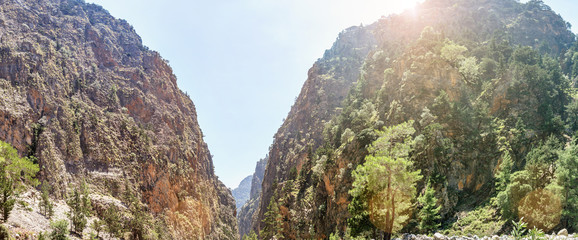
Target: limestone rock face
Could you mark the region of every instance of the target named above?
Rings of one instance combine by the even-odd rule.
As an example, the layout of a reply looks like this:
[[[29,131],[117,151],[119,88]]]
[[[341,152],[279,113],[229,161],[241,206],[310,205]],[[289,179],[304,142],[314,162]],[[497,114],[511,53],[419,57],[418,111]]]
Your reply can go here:
[[[253,224],[256,220],[256,211],[259,205],[260,201],[261,186],[262,184],[265,169],[268,159],[268,155],[266,157],[258,161],[256,165],[254,174],[252,176],[249,200],[239,208],[237,208],[238,213],[237,216],[238,225],[239,229],[240,239],[242,239],[244,235],[249,234],[251,230],[255,231]]]
[[[232,190],[232,194],[235,199],[237,210],[240,210],[241,208],[250,197],[251,189],[251,185],[253,177],[250,175],[245,178],[240,182],[238,187]]]
[[[7,0],[0,3],[0,139],[14,145],[22,155],[36,155],[41,168],[40,178],[51,183],[55,197],[65,197],[68,188],[77,185],[82,178],[89,183],[92,192],[119,197],[126,186],[138,192],[140,198],[157,217],[165,219],[172,233],[187,239],[237,239],[234,201],[230,192],[215,176],[211,156],[198,125],[195,107],[190,98],[177,87],[177,80],[167,62],[157,53],[142,45],[141,39],[126,21],[113,18],[103,7],[74,0]]]

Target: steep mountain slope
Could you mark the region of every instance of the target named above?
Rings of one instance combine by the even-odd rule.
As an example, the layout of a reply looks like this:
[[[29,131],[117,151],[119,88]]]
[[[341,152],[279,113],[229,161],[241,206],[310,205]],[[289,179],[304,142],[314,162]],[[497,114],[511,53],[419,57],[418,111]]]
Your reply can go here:
[[[351,27],[341,33],[332,48],[325,53],[323,58],[317,61],[309,71],[308,77],[296,102],[289,113],[288,117],[275,135],[274,142],[271,147],[262,185],[262,195],[258,212],[258,219],[262,219],[270,199],[275,190],[277,183],[283,182],[289,178],[289,174],[292,168],[299,171],[307,158],[309,152],[322,144],[322,135],[324,124],[332,118],[338,112],[337,108],[346,96],[350,88],[359,76],[359,69],[368,52],[375,48],[375,39],[370,33],[370,29],[362,27]],[[253,223],[258,225],[260,221]],[[260,229],[257,225],[255,229]]]
[[[268,160],[268,155],[266,157],[258,161],[256,165],[255,170],[253,175],[250,188],[250,194],[249,198],[245,204],[241,208],[237,208],[237,218],[240,237],[241,238],[250,232],[252,228],[252,224],[257,218],[256,211],[259,205],[260,201],[261,187],[265,170],[266,165]]]
[[[251,189],[251,185],[253,177],[254,176],[250,175],[245,178],[240,182],[238,187],[232,190],[232,194],[235,200],[237,209],[240,210],[241,208],[250,197]]]
[[[9,0],[0,2],[0,138],[14,145],[22,155],[36,156],[41,168],[40,179],[52,186],[51,194],[62,199],[70,189],[86,181],[94,194],[110,195],[119,199],[125,190],[133,190],[158,219],[164,219],[172,234],[184,239],[237,239],[234,201],[229,190],[216,178],[210,153],[202,137],[193,103],[177,86],[176,78],[167,62],[157,53],[143,46],[140,38],[126,21],[116,19],[99,6],[76,0]]]
[[[369,26],[351,28],[342,33],[331,50],[310,69],[308,79],[286,120],[275,136],[263,182],[258,218],[253,223],[255,232],[265,231],[261,237],[281,235],[286,239],[325,238],[334,232],[346,233],[352,209],[348,209],[353,179],[351,172],[363,163],[370,143],[377,138],[375,130],[415,119],[416,143],[410,157],[424,176],[417,189],[423,189],[426,180],[434,183],[436,194],[443,206],[441,213],[448,229],[456,220],[457,213],[472,210],[493,197],[495,176],[506,150],[510,153],[515,162],[514,170],[524,169],[527,153],[551,135],[565,142],[564,135],[573,131],[564,127],[564,121],[569,121],[565,106],[571,102],[568,79],[575,76],[570,69],[575,65],[571,48],[575,40],[565,21],[540,1],[531,1],[525,4],[512,0],[459,1],[455,0],[428,0],[411,11],[386,17]],[[406,231],[416,230],[415,221],[406,226]],[[521,135],[514,134],[523,124],[526,132]]]

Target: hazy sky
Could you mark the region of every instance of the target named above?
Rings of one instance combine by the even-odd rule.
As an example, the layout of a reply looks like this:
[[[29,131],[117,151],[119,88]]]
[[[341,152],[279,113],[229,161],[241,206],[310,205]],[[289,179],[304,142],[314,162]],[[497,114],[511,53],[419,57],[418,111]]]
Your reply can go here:
[[[197,108],[198,119],[213,157],[216,173],[227,186],[233,188],[245,177],[253,173],[256,161],[265,156],[276,132],[287,115],[307,76],[308,69],[330,47],[340,31],[353,25],[370,24],[381,17],[415,5],[417,0],[215,0],[86,0],[103,6],[115,17],[127,20],[136,30],[148,47],[159,52],[164,58],[169,60],[174,72],[177,76],[179,87],[190,95]],[[578,26],[578,4],[573,0],[545,0],[547,4],[573,25]]]

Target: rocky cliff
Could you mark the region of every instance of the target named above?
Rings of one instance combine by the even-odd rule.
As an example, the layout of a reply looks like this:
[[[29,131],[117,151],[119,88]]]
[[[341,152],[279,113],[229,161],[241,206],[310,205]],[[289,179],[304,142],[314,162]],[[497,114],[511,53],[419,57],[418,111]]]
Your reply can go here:
[[[359,77],[359,70],[366,56],[376,45],[375,39],[371,32],[372,28],[360,27],[351,27],[341,33],[331,49],[327,50],[322,58],[317,61],[309,71],[307,79],[301,92],[286,119],[274,137],[274,141],[270,149],[268,161],[263,180],[261,198],[255,230],[260,229],[260,225],[270,200],[280,183],[288,180],[291,169],[297,172],[301,170],[311,152],[322,144],[324,125],[339,112],[339,107],[351,88]]]
[[[553,129],[547,126],[566,120],[565,105],[569,103],[569,96],[562,93],[567,87],[565,79],[573,77],[568,72],[575,36],[569,31],[567,22],[540,1],[531,1],[525,4],[512,0],[503,1],[491,0],[477,1],[427,0],[412,11],[386,17],[369,26],[351,28],[341,33],[335,44],[309,71],[309,76],[287,118],[275,136],[264,177],[257,219],[253,221],[255,231],[267,229],[268,236],[281,235],[286,239],[327,238],[332,233],[349,231],[347,226],[350,213],[348,206],[352,199],[349,193],[353,183],[352,171],[363,162],[368,153],[367,146],[376,138],[375,131],[409,120],[415,120],[417,132],[415,136],[418,142],[411,156],[427,180],[435,182],[436,194],[443,206],[441,213],[448,229],[456,220],[459,212],[468,212],[488,200],[494,192],[494,177],[501,160],[500,129],[516,129],[516,123],[524,122],[532,134],[520,136],[523,141],[513,149],[518,169],[523,168],[526,155],[531,147],[553,134],[563,139],[562,128]],[[534,88],[536,82],[524,82],[530,75],[523,75],[521,65],[547,69],[542,81],[554,83],[543,90],[553,94],[549,97]],[[416,230],[415,221],[406,226],[406,231]],[[536,60],[539,55],[557,60]],[[270,219],[282,219],[280,224],[271,223]],[[418,183],[418,189],[423,189],[425,181]],[[536,110],[549,112],[542,116]],[[518,96],[519,91],[530,96]]]
[[[245,177],[239,184],[238,187],[232,190],[232,194],[235,200],[237,210],[240,210],[241,208],[250,197],[251,191],[251,184],[253,179],[252,175]]]
[[[172,234],[184,239],[237,239],[234,201],[230,192],[215,176],[211,156],[198,125],[195,107],[190,98],[177,87],[177,80],[167,62],[157,53],[143,46],[140,38],[126,21],[114,18],[102,7],[79,0],[6,0],[0,3],[0,138],[14,145],[22,155],[36,156],[41,168],[40,179],[52,185],[52,195],[61,198],[82,180],[87,182],[93,194],[108,195],[118,198],[128,188],[134,191],[157,218],[165,220]]]
[[[257,217],[256,212],[260,202],[260,196],[262,188],[261,188],[266,165],[268,160],[268,155],[266,157],[258,161],[256,165],[254,173],[252,176],[249,199],[247,201],[244,205],[236,210],[238,211],[237,218],[240,238],[243,238],[243,236],[250,233],[253,228],[253,222],[255,222]]]

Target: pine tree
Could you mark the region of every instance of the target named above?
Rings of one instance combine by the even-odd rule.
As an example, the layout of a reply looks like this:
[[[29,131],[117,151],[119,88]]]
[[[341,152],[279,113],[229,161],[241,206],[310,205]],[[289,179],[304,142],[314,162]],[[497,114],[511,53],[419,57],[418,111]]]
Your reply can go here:
[[[496,174],[496,183],[495,181],[496,191],[499,192],[504,191],[509,183],[510,183],[511,175],[513,164],[509,151],[506,150],[502,155],[502,161]]]
[[[564,209],[562,213],[563,221],[567,228],[574,231],[578,231],[578,147],[575,142],[569,146],[561,153],[556,174],[557,175],[558,185],[562,186],[565,199]]]
[[[89,217],[91,212],[91,203],[88,197],[88,189],[84,182],[82,183],[80,192],[78,189],[74,189],[74,191],[67,201],[67,205],[70,207],[70,211],[68,214],[70,220],[72,224],[71,227],[71,231],[75,232],[81,235],[83,231],[87,224],[87,217]]]
[[[43,184],[42,187],[41,202],[40,200],[39,207],[42,214],[50,219],[54,213],[53,207],[53,203],[50,201],[49,197],[48,188],[48,184]]]
[[[279,211],[279,207],[276,198],[276,194],[274,194],[269,203],[265,217],[262,222],[266,224],[259,234],[262,239],[270,239],[274,237],[278,239],[283,239],[282,233],[283,229],[282,224],[282,216]]]
[[[39,169],[37,164],[33,163],[30,158],[21,158],[19,157],[16,149],[6,142],[0,141],[0,216],[2,221],[7,221],[16,201],[15,198],[19,191],[25,188],[24,182],[33,186],[37,186],[38,181],[35,177]]]
[[[100,233],[102,230],[104,223],[102,220],[96,219],[92,221],[91,227],[95,232],[96,230],[96,236],[95,234],[96,239],[100,239]]]
[[[15,203],[14,195],[13,180],[9,177],[7,175],[4,167],[2,166],[0,169],[0,210],[3,223],[8,220],[9,215],[13,208]]]
[[[258,240],[258,238],[255,232],[253,231],[250,232],[250,233],[243,236],[243,240]]]
[[[422,177],[419,170],[413,170],[413,163],[409,158],[409,154],[414,144],[412,136],[415,132],[412,120],[398,125],[386,128],[382,131],[378,131],[379,138],[373,142],[369,148],[370,155],[366,156],[364,164],[357,167],[353,174],[354,177],[353,188],[350,193],[354,198],[366,195],[363,199],[366,199],[370,219],[372,224],[385,232],[385,240],[391,239],[392,234],[402,229],[403,225],[408,221],[411,215],[412,200],[416,197],[416,182]]]
[[[424,194],[418,198],[418,202],[424,207],[419,211],[418,215],[419,221],[419,227],[422,232],[426,234],[434,232],[439,228],[441,224],[439,222],[440,218],[439,211],[441,210],[441,206],[437,206],[437,199],[435,196],[435,191],[430,185],[430,183],[428,183],[425,190]]]
[[[106,227],[107,232],[112,236],[119,238],[121,237],[122,233],[123,227],[121,223],[121,218],[119,214],[119,208],[114,205],[112,205],[105,211],[104,216],[104,220]]]
[[[69,236],[68,227],[68,221],[63,219],[49,223],[53,231],[49,234],[49,238],[52,240],[68,240],[68,234]]]

